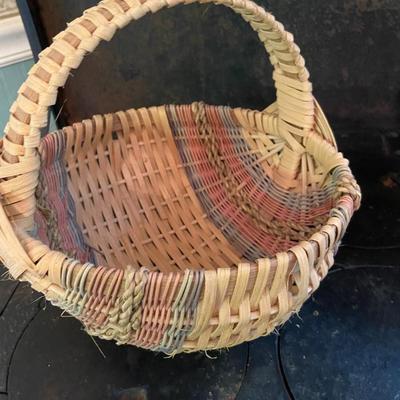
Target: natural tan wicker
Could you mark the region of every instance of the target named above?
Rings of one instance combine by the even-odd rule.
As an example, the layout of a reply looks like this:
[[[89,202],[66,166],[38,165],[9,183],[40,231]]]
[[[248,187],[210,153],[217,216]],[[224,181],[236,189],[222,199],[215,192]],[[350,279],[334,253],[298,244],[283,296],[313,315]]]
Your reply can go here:
[[[110,40],[118,29],[150,12],[193,1],[179,0],[105,0],[68,25],[67,29],[55,37],[52,45],[41,53],[39,61],[31,70],[12,107],[1,148],[0,181],[0,256],[13,278],[28,282],[49,300],[81,320],[90,334],[167,353],[227,347],[267,334],[290,317],[317,288],[333,263],[333,257],[353,213],[360,206],[360,190],[342,154],[337,151],[332,131],[312,93],[312,88],[304,61],[292,37],[274,17],[249,0],[218,0],[213,3],[226,5],[245,19],[257,33],[270,56],[277,93],[277,102],[263,111],[210,106],[201,103],[179,106],[161,106],[94,117],[40,138],[40,128],[46,126],[49,106],[55,103],[58,88],[64,85],[72,69],[77,68],[85,55],[95,50],[101,40]]]

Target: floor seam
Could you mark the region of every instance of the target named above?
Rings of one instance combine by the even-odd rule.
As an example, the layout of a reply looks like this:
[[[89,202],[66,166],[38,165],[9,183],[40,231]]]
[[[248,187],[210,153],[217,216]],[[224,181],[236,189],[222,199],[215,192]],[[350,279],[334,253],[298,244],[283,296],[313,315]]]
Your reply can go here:
[[[41,311],[43,307],[39,305],[37,310],[34,314],[29,320],[21,332],[21,333],[16,342],[12,352],[10,356],[9,361],[7,366],[6,381],[6,390],[5,394],[9,395],[8,394],[9,382],[9,376],[10,370],[14,356],[18,346],[22,339],[25,333],[30,325],[40,312]]]
[[[249,364],[250,360],[250,345],[249,343],[245,343],[247,344],[247,356],[245,365],[245,369],[241,380],[240,385],[235,397],[235,400],[238,399],[239,396],[246,378],[248,371]]]
[[[289,400],[296,400],[290,387],[284,368],[281,353],[281,335],[282,329],[277,335],[275,342],[276,355],[278,371],[283,384],[284,388]]]

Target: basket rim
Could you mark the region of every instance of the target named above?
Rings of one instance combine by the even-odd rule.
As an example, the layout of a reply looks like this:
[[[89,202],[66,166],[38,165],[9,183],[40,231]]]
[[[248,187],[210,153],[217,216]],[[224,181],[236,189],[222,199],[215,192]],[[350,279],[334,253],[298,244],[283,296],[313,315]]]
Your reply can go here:
[[[307,240],[303,241],[296,245],[291,247],[284,252],[279,252],[269,256],[263,257],[253,261],[244,261],[239,264],[248,264],[250,267],[250,279],[248,288],[251,288],[254,283],[256,273],[259,264],[268,262],[274,271],[277,263],[276,258],[277,253],[287,253],[289,256],[290,264],[293,266],[295,262],[295,249],[299,246],[306,247],[313,252],[317,251],[318,244],[321,239],[321,234],[325,237],[328,248],[333,238],[337,237],[336,241],[340,240],[344,233],[354,211],[359,208],[361,198],[361,194],[358,186],[348,166],[348,161],[344,158],[342,153],[338,152],[333,144],[315,134],[310,133],[305,148],[322,163],[329,167],[331,172],[338,169],[340,175],[336,182],[336,187],[341,195],[336,199],[335,204],[330,211],[330,216],[322,228],[310,236]],[[17,229],[15,233],[17,238],[21,241],[35,241],[36,245],[47,246],[29,234],[28,232]],[[166,286],[166,282],[170,275],[180,274],[182,278],[185,274],[185,270],[174,272],[162,272],[155,267],[148,269],[164,276],[162,287]],[[222,269],[230,269],[233,273],[230,285],[229,284],[228,294],[232,294],[234,289],[235,275],[238,265],[233,265],[228,268],[215,268],[215,270]],[[77,267],[73,277],[77,275],[79,271],[79,267],[84,264],[76,260],[70,259]],[[54,279],[49,282],[51,285],[58,284],[59,279]],[[48,249],[48,253],[63,254],[55,250]],[[38,279],[44,278],[39,276],[34,279],[34,275],[29,275],[34,282]],[[123,269],[130,266],[118,266],[117,269]],[[89,272],[88,280],[90,281],[93,272]],[[255,110],[254,112],[263,114],[263,111],[259,111]],[[116,113],[103,114],[106,115],[116,115]],[[108,265],[106,268],[115,268]],[[0,139],[0,148],[2,143],[2,139]],[[65,127],[60,130],[66,129],[70,127]],[[321,149],[322,147],[323,151],[316,151]],[[240,109],[239,106],[234,109]],[[189,266],[187,269],[192,270]]]

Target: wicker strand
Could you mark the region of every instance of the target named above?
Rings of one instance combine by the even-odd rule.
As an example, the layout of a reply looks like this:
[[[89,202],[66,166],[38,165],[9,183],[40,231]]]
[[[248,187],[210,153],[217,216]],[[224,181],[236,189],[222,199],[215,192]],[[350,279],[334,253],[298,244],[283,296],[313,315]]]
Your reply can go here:
[[[61,238],[58,227],[57,217],[55,211],[51,208],[46,199],[48,198],[48,192],[43,179],[41,175],[39,175],[39,182],[35,193],[37,209],[43,216],[46,222],[47,230],[47,234],[50,248],[54,250],[62,251]]]
[[[276,237],[285,237],[289,236],[298,240],[304,240],[313,232],[321,228],[325,219],[324,217],[315,220],[315,225],[311,227],[306,226],[289,222],[283,224],[265,217],[262,215],[260,207],[254,204],[244,191],[240,189],[242,183],[238,181],[232,172],[227,166],[224,161],[224,157],[220,152],[216,136],[211,126],[208,122],[206,112],[206,107],[204,102],[196,102],[191,105],[194,115],[194,119],[200,135],[207,147],[210,161],[224,183],[229,198],[241,209],[252,217],[265,232],[272,234]]]

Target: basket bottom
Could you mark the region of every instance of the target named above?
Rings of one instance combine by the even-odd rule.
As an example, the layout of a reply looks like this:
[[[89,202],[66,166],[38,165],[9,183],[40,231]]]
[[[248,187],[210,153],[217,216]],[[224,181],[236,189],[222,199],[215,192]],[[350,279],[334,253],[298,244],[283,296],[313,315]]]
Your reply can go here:
[[[287,188],[276,178],[287,144],[273,128],[275,115],[225,107],[196,105],[154,107],[99,116],[46,136],[41,145],[42,166],[41,187],[46,189],[38,192],[38,203],[42,205],[37,216],[41,236],[54,248],[58,248],[84,261],[96,259],[97,264],[115,267],[144,266],[166,272],[200,268],[207,270],[228,267],[286,250],[301,240],[305,240],[325,222],[332,204],[333,185],[322,183],[324,173],[313,159],[306,162],[313,173],[312,184],[305,188],[301,176],[311,178],[299,168],[298,179],[287,180]],[[51,218],[42,211],[51,210]]]

